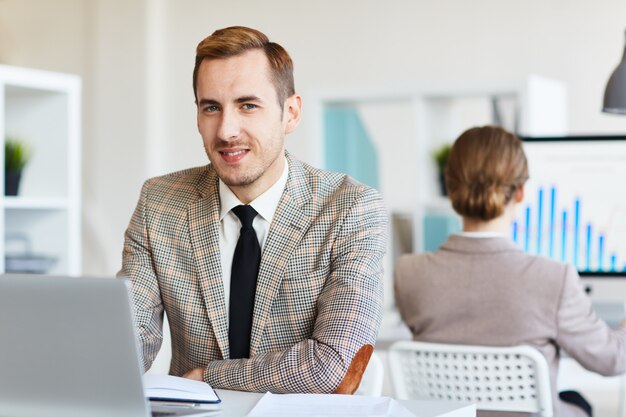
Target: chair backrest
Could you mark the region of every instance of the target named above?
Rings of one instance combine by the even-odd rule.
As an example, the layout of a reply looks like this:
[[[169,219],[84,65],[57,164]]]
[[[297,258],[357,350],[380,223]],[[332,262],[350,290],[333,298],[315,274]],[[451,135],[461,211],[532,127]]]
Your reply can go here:
[[[497,347],[443,344],[408,341],[392,344],[389,353],[390,376],[396,399],[429,399],[467,401],[476,403],[477,410],[487,410],[536,413],[546,417],[551,417],[553,413],[549,371],[546,360],[540,352],[529,346]]]
[[[365,370],[359,386],[355,393],[356,395],[373,396],[380,396],[382,395],[384,380],[384,365],[382,360],[378,354],[374,351]]]

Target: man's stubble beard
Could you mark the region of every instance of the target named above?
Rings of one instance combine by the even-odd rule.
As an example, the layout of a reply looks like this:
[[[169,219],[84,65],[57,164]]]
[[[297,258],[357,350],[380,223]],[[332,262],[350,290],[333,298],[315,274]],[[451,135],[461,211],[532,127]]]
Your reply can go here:
[[[252,167],[251,171],[237,173],[235,179],[227,175],[218,164],[213,163],[209,157],[211,163],[221,181],[229,187],[244,187],[252,184],[258,180],[269,167],[273,165],[281,155],[280,153],[264,167]],[[207,157],[209,154],[207,151]]]
[[[283,145],[279,145],[279,149],[274,156],[265,166],[257,167],[253,166],[252,168],[253,172],[249,172],[239,173],[239,178],[231,178],[227,177],[226,173],[222,171],[221,167],[214,163],[210,156],[211,154],[204,143],[203,144],[204,149],[207,156],[218,176],[228,187],[243,187],[251,185],[261,177],[277,160],[279,158],[285,155],[285,148],[284,146],[286,135],[282,134],[279,141],[277,141]],[[263,163],[264,159],[260,159],[258,162]],[[220,157],[218,152],[217,158]],[[236,142],[234,145],[238,145]]]

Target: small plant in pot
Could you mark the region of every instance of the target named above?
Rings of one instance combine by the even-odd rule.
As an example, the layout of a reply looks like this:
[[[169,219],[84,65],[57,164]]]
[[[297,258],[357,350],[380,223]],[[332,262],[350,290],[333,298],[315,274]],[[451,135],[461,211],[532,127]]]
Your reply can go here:
[[[447,192],[445,182],[445,178],[444,174],[446,166],[452,145],[446,143],[435,150],[432,154],[437,166],[440,189],[442,195],[446,196]]]
[[[14,196],[18,195],[20,182],[22,173],[31,156],[31,152],[30,149],[24,141],[14,137],[7,137],[5,140],[5,195],[10,196]]]

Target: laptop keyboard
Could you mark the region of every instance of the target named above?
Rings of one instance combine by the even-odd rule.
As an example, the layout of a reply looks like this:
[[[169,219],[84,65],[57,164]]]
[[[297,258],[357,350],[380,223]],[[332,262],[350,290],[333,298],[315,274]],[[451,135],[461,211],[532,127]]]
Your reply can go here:
[[[173,416],[177,414],[172,412],[153,411],[152,412],[152,417],[158,417]]]

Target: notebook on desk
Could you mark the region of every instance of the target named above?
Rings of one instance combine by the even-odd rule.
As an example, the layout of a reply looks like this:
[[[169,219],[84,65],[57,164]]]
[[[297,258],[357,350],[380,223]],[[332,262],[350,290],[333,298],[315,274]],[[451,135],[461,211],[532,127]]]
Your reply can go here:
[[[151,415],[179,416],[183,415],[208,416],[214,415],[216,411],[203,409],[195,403],[150,405],[144,394],[141,370],[138,357],[127,281],[107,278],[77,278],[8,274],[0,276],[0,415],[16,417],[50,417],[54,416],[73,417],[147,417]]]

